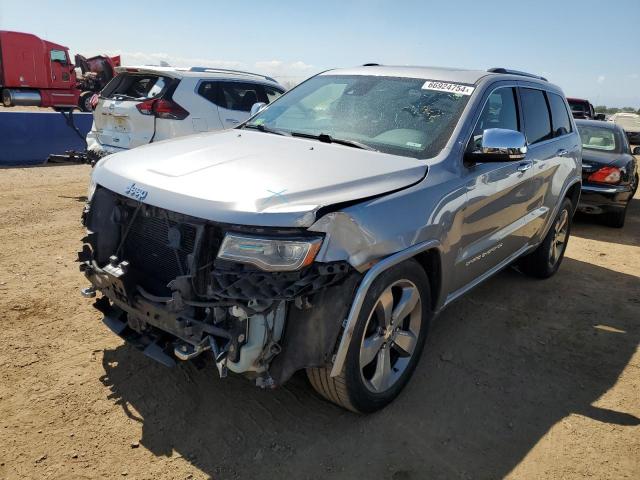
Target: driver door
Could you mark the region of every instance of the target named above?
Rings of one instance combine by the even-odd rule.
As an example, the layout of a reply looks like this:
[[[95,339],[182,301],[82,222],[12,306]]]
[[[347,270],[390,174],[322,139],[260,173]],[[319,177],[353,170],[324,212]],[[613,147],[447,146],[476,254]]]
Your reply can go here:
[[[74,84],[74,80],[71,74],[72,69],[70,66],[66,51],[55,49],[50,49],[50,56],[51,80],[51,88],[67,90],[72,88]]]
[[[525,218],[535,194],[532,179],[532,161],[527,158],[521,160],[502,162],[477,163],[463,167],[467,182],[467,204],[461,229],[460,246],[456,260],[454,283],[456,291],[471,286],[515,255],[527,245],[528,238],[525,234]],[[481,114],[476,124],[467,148],[473,149],[480,144],[484,129],[497,128],[523,131],[521,111],[516,87],[507,86],[494,89],[487,97]]]

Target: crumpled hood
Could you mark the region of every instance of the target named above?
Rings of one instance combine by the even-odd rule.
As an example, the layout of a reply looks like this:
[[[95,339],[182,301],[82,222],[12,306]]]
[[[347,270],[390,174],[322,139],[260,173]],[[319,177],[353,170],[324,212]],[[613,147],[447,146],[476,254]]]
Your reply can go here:
[[[142,198],[145,203],[200,218],[227,223],[262,226],[289,227],[309,227],[315,220],[315,211],[320,207],[382,194],[406,187],[420,181],[427,173],[427,164],[419,160],[317,141],[246,130],[231,130],[220,132],[194,135],[148,145],[106,157],[96,165],[92,177],[94,182],[119,194]]]

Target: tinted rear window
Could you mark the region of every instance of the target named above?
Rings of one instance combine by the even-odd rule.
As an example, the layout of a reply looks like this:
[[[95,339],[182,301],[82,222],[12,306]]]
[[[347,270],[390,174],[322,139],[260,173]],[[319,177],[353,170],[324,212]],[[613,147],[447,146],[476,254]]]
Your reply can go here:
[[[202,81],[198,88],[198,94],[213,103],[221,107],[232,110],[249,112],[254,103],[259,102],[270,103],[282,95],[282,91],[273,87],[249,82]]]
[[[150,74],[130,75],[132,74],[119,74],[111,81],[107,85],[101,93],[102,97],[111,99],[118,98],[143,100],[160,97],[165,93],[168,87],[173,82],[171,78],[158,75]]]
[[[549,104],[551,109],[554,136],[560,136],[572,132],[571,122],[563,98],[556,94],[548,93]]]
[[[544,91],[526,88],[521,88],[521,95],[525,127],[525,134],[529,143],[532,144],[552,138],[551,121]]]
[[[249,112],[252,106],[259,101],[264,96],[262,90],[259,85],[250,83],[232,82],[221,82],[220,86],[222,91],[220,106],[230,110]]]

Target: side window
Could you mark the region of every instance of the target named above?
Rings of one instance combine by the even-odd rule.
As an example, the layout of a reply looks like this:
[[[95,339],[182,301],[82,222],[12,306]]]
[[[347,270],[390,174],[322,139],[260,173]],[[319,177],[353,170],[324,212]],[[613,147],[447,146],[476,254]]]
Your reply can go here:
[[[283,94],[284,93],[280,90],[273,87],[268,86],[264,85],[266,86],[263,86],[264,92],[266,95],[267,99],[266,103],[271,103]]]
[[[621,144],[622,148],[622,153],[624,153],[631,154],[632,152],[631,146],[627,136],[624,132],[624,129],[621,133],[619,131],[617,135],[619,139],[617,143]]]
[[[476,124],[470,144],[471,149],[479,148],[481,145],[482,137],[484,130],[494,128],[506,129],[520,131],[520,126],[515,89],[510,87],[504,87],[497,89],[491,93]]]
[[[525,135],[529,144],[533,144],[539,142],[552,138],[551,121],[546,97],[543,91],[534,89],[522,88],[521,95],[524,118]]]
[[[219,82],[213,81],[202,81],[199,86],[197,93],[213,104],[220,105],[220,86]]]
[[[259,101],[259,85],[247,83],[235,82],[220,82],[220,85],[222,93],[220,106],[227,109],[239,111],[249,112],[253,104]]]
[[[565,104],[565,103],[562,97],[556,94],[551,93],[547,93],[547,96],[551,110],[552,123],[553,127],[553,133],[555,137],[561,136],[570,133],[572,130],[571,124]]]
[[[53,62],[58,62],[64,65],[68,64],[67,63],[67,59],[66,54],[64,50],[51,50],[50,53],[50,60]]]

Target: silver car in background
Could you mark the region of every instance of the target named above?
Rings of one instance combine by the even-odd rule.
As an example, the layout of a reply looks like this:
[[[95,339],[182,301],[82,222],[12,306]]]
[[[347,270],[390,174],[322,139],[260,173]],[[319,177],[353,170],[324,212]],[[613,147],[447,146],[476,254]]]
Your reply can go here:
[[[538,76],[499,68],[486,71],[369,65],[324,72],[297,86],[234,130],[190,136],[106,157],[96,165],[84,218],[88,233],[78,261],[91,284],[83,294],[103,293],[96,305],[112,330],[166,365],[207,354],[223,377],[229,370],[253,378],[260,387],[278,386],[304,368],[314,388],[330,401],[356,412],[372,412],[385,406],[399,394],[415,369],[433,316],[470,289],[514,262],[522,272],[542,279],[554,274],[562,261],[581,188],[581,143],[562,90]]]

